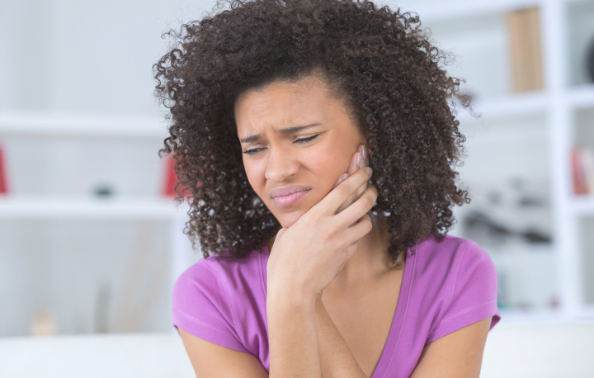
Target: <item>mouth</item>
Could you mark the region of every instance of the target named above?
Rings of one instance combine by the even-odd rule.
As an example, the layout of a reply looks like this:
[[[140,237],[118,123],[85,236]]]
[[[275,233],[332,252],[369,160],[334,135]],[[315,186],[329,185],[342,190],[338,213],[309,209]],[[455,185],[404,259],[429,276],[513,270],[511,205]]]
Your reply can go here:
[[[274,201],[277,206],[284,207],[290,206],[296,203],[309,193],[310,189],[306,190],[305,190],[292,193],[287,195],[281,196],[277,196],[273,198]]]

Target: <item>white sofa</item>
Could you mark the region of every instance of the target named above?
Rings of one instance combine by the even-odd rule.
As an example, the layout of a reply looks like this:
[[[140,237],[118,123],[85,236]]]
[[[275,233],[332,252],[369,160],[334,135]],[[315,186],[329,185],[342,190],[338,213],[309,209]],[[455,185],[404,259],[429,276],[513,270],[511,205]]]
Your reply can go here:
[[[0,377],[15,378],[43,377],[78,378],[159,377],[176,378],[195,377],[179,336],[175,333],[156,333],[152,334],[111,334],[24,338],[0,338]],[[498,324],[490,334],[486,346],[481,377],[514,378],[537,378],[590,378],[594,377],[594,321],[568,323],[555,322],[531,324]]]

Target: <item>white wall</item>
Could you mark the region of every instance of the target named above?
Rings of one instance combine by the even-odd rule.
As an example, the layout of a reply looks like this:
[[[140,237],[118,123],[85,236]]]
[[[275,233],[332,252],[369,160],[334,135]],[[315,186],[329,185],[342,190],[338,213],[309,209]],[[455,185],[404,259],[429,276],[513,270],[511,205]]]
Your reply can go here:
[[[205,10],[209,10],[214,2],[202,0],[191,1],[187,0],[159,1],[155,0],[131,1],[106,0],[101,1],[53,0],[0,0],[0,112],[13,111],[40,111],[106,113],[127,113],[159,116],[158,109],[152,96],[154,85],[151,67],[166,50],[166,43],[159,36],[171,27],[178,27],[180,22],[200,18]]]
[[[160,36],[172,27],[178,29],[182,22],[201,18],[215,1],[110,0],[96,1],[64,0],[0,0],[0,116],[20,113],[64,114],[63,120],[78,113],[81,119],[101,122],[104,118],[149,120],[161,118],[164,111],[153,97],[154,85],[152,66],[167,49],[167,41]],[[34,315],[43,309],[51,311],[59,334],[96,332],[173,331],[170,319],[170,301],[171,277],[162,275],[170,272],[170,225],[165,222],[11,219],[0,222],[0,336],[28,335]],[[162,167],[156,151],[164,145],[159,138],[131,138],[11,135],[0,135],[7,160],[11,193],[15,195],[90,198],[98,185],[105,184],[114,189],[116,197],[137,198],[157,198],[162,186]],[[200,254],[196,251],[193,260]]]

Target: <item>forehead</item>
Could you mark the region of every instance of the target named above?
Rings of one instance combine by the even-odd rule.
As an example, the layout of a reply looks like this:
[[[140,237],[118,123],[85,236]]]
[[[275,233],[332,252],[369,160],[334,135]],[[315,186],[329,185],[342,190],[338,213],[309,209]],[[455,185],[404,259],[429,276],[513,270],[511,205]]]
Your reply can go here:
[[[293,123],[308,123],[319,122],[330,115],[341,102],[335,99],[324,82],[316,77],[307,77],[294,82],[276,81],[262,88],[248,90],[239,96],[235,104],[235,116],[238,132],[241,137],[250,132],[259,130],[263,127],[268,126],[280,127],[285,126],[294,126]]]

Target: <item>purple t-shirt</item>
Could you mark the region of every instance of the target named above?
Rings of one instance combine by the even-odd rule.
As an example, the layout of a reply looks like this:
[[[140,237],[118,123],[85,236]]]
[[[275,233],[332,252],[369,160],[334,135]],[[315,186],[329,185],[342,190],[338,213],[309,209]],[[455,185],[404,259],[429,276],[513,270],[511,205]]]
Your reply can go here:
[[[425,345],[439,338],[478,321],[492,317],[491,328],[501,319],[497,306],[497,277],[494,265],[489,255],[472,240],[447,235],[440,244],[432,237],[416,246],[416,251],[408,250],[398,302],[387,340],[372,378],[395,377],[409,377],[414,369]],[[265,255],[254,250],[245,258],[235,262],[216,255],[200,260],[190,267],[178,278],[173,290],[173,325],[207,341],[242,352],[250,353],[260,360],[267,372],[270,365],[266,308],[268,246],[266,242],[263,247]]]

